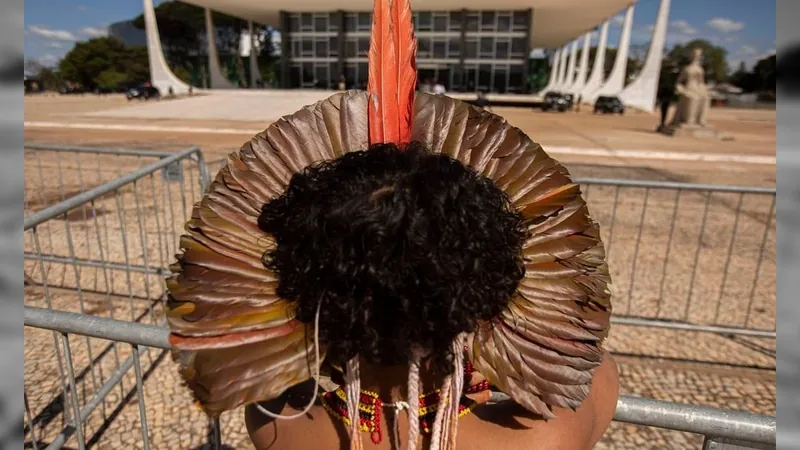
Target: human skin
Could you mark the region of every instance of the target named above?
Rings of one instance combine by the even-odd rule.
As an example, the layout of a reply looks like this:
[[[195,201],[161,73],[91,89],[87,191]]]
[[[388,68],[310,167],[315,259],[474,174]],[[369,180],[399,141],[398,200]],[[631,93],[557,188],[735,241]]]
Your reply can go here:
[[[576,411],[554,407],[555,419],[545,420],[510,402],[479,405],[474,412],[459,419],[457,446],[459,450],[474,450],[490,448],[494,450],[511,449],[585,450],[593,448],[603,435],[614,417],[619,391],[618,367],[610,354],[605,352],[602,363],[595,372],[589,395]],[[332,449],[346,449],[350,447],[346,428],[340,420],[332,416],[318,403],[303,417],[293,420],[271,420],[251,404],[245,410],[246,425],[255,448],[259,450]],[[362,372],[362,387],[377,391],[383,399],[394,399],[402,397],[404,389],[398,380],[405,379],[407,372],[400,368]],[[391,449],[391,424],[386,422],[392,411],[385,409],[381,426],[383,437],[381,444],[373,445],[367,433],[361,433],[365,448]],[[283,415],[294,414],[303,407],[302,403],[290,405],[283,399],[261,405],[273,411],[280,409]],[[399,435],[402,443],[407,435],[407,414],[399,415]],[[426,449],[429,443],[424,439],[420,442]],[[426,389],[432,382],[422,383]],[[371,377],[379,381],[370,384]],[[476,399],[483,402],[488,398]]]

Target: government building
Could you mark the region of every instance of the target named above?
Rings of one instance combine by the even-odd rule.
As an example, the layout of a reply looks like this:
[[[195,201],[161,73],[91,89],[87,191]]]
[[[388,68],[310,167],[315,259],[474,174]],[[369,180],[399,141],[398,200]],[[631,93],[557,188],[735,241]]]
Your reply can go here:
[[[599,95],[617,95],[629,106],[646,110],[653,110],[664,45],[670,0],[661,0],[648,55],[643,68],[634,80],[626,80],[625,75],[635,0],[499,0],[495,2],[472,0],[417,0],[412,3],[414,27],[418,43],[417,63],[419,80],[441,83],[452,95],[482,91],[495,96],[541,95],[548,91],[569,92],[590,102]],[[221,73],[213,31],[212,10],[250,21],[275,27],[281,32],[281,89],[336,89],[343,80],[348,89],[365,89],[368,76],[367,67],[373,0],[344,0],[332,11],[329,3],[318,0],[185,0],[205,9],[211,90],[235,88]],[[158,33],[152,0],[144,0],[145,21],[153,84],[159,88],[170,86],[176,92],[185,92],[189,87],[172,74],[165,62]],[[548,85],[540,92],[529,92],[528,81],[531,51],[544,48],[551,59]],[[609,20],[624,10],[625,15],[612,72],[606,77],[604,71]],[[252,55],[250,88],[258,88],[261,84]],[[590,61],[590,47],[599,49]]]

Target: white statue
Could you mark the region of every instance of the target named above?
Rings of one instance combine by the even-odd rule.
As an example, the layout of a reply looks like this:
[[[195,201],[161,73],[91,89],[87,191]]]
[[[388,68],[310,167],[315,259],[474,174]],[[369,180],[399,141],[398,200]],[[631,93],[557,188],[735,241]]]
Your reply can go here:
[[[707,123],[706,119],[708,110],[710,106],[710,96],[705,81],[705,74],[701,65],[702,49],[696,47],[692,53],[692,62],[684,67],[679,75],[675,89],[680,98],[669,126],[675,128],[688,125],[705,127]]]

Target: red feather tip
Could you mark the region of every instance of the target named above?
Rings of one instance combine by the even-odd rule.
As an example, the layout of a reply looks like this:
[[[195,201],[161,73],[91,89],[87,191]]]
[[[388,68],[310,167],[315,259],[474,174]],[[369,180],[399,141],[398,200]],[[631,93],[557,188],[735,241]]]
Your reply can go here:
[[[371,96],[368,113],[369,137],[369,144],[389,143],[404,144],[410,142],[414,99],[417,77],[415,54],[418,46],[414,35],[410,0],[375,0],[369,57],[369,73],[367,90]]]

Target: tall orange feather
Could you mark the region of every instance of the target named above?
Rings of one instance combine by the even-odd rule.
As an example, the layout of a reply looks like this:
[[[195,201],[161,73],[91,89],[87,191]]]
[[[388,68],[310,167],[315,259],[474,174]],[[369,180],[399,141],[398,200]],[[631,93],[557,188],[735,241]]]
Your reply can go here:
[[[410,0],[375,0],[369,57],[369,73],[367,90],[370,95],[368,118],[370,144],[389,143],[403,144],[410,142],[414,99],[417,77],[416,64],[415,60],[417,45],[414,35]]]

